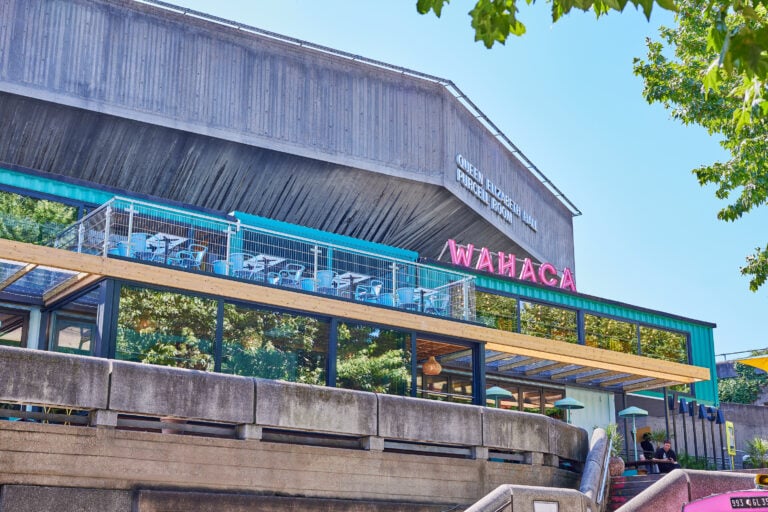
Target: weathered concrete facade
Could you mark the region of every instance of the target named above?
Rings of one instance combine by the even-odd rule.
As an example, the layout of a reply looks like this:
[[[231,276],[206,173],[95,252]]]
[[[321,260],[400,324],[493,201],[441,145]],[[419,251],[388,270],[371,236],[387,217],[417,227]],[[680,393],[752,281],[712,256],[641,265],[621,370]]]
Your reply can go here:
[[[0,7],[0,121],[13,128],[0,135],[0,158],[2,162],[174,200],[225,211],[237,210],[418,251],[428,257],[436,258],[448,237],[551,262],[559,268],[574,267],[572,211],[532,170],[533,164],[495,134],[451,82],[285,38],[271,37],[167,9],[128,0],[7,0]],[[456,155],[460,154],[483,175],[469,180],[486,193],[478,196],[457,178]],[[512,213],[506,217],[492,208],[486,179],[501,193],[494,198]],[[537,231],[524,222],[522,212],[536,220]]]
[[[44,500],[62,486],[83,489],[97,503],[107,500],[123,503],[127,491],[149,489],[201,490],[255,495],[274,494],[303,498],[383,501],[429,505],[471,504],[501,484],[577,488],[588,448],[586,431],[540,415],[280,382],[5,347],[0,347],[0,402],[71,408],[89,411],[90,427],[20,421],[0,421],[0,485],[5,485],[4,504],[38,490],[35,500]],[[217,436],[159,434],[158,417],[173,416],[188,422],[189,429],[215,427],[225,434]],[[517,463],[502,462],[503,454],[518,454]],[[560,469],[562,460],[570,461],[572,470]],[[7,410],[5,417],[23,414]]]

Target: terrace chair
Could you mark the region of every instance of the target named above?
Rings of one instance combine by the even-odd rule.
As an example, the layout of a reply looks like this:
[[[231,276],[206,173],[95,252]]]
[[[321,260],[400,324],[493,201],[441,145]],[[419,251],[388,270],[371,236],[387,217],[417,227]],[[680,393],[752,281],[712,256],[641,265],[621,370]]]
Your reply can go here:
[[[448,294],[435,294],[426,298],[425,312],[442,316],[446,316],[448,311],[449,299]]]
[[[335,285],[335,280],[337,276],[336,272],[329,270],[319,270],[316,275],[316,292],[332,295],[337,295],[337,289]]]
[[[247,261],[255,259],[255,256],[249,253],[237,252],[239,253],[231,253],[229,257],[229,272],[231,276],[241,278],[252,279],[259,275],[262,281],[264,276],[263,271],[263,267],[259,266],[254,266],[250,263],[245,263]]]
[[[354,296],[355,300],[360,301],[370,301],[370,299],[373,295],[373,291],[369,285],[358,285],[355,290],[355,294]]]
[[[207,252],[207,247],[199,244],[190,244],[187,250],[178,251],[174,256],[168,259],[168,264],[170,265],[188,269],[200,270],[202,263]]]
[[[405,287],[403,288],[399,288],[396,290],[397,300],[397,306],[400,308],[412,311],[418,310],[418,304],[416,303],[415,292],[414,288],[410,287]]]
[[[272,285],[276,285],[280,284],[280,274],[277,272],[269,272],[266,277],[266,283]]]
[[[369,281],[369,286],[371,289],[371,295],[368,299],[369,302],[380,302],[380,298],[383,287],[383,281],[376,279]]]
[[[379,295],[379,303],[386,306],[393,307],[394,307],[394,299],[392,294],[390,293],[384,293]]]
[[[292,263],[286,265],[284,269],[279,271],[280,280],[279,285],[298,288],[300,284],[301,277],[305,268],[303,265]]]

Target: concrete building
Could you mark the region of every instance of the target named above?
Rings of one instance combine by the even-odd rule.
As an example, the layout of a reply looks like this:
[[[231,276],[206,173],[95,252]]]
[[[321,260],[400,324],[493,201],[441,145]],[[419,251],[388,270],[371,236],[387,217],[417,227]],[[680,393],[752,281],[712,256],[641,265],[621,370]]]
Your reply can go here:
[[[92,490],[94,500],[126,500],[141,510],[157,510],[165,496],[149,490],[160,488],[205,501],[192,490],[277,493],[299,498],[387,501],[424,505],[471,504],[502,482],[576,489],[588,463],[587,430],[617,421],[616,412],[632,402],[663,405],[669,390],[709,406],[717,406],[712,324],[577,292],[572,219],[581,213],[450,81],[152,2],[121,0],[9,0],[0,4],[0,121],[0,193],[5,204],[50,207],[70,220],[49,226],[28,206],[3,210],[5,240],[0,240],[0,340],[25,351],[3,351],[16,384],[5,388],[0,400],[15,405],[8,418],[37,419],[38,407],[80,410],[90,428],[0,421],[0,437],[35,461],[33,469],[18,460],[4,483],[3,500],[23,501],[30,486],[43,486],[57,497],[69,486]],[[171,436],[155,432],[162,417],[185,421],[183,431],[217,437]],[[100,469],[49,470],[81,452]],[[65,445],[58,463],[48,467],[39,446]],[[566,425],[565,397],[582,402]],[[47,367],[39,390],[25,376]],[[345,467],[343,450],[353,450],[364,459]],[[162,369],[137,362],[185,368]],[[256,468],[250,458],[269,461]]]

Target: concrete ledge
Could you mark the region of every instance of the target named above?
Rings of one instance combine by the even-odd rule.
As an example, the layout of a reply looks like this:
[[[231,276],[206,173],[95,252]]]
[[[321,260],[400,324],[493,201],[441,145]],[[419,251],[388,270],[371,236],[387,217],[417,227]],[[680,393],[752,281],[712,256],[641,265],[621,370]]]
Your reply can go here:
[[[12,347],[0,346],[0,401],[5,401],[86,409],[103,409],[107,407],[109,378],[109,360]]]
[[[253,380],[248,378],[129,362],[113,361],[109,405],[112,410],[138,414],[176,417],[234,423],[253,423],[254,415],[254,387]]]
[[[0,494],[0,511],[29,512],[51,511],[64,512],[131,512],[132,491],[107,490],[21,485],[3,485]]]
[[[589,444],[588,434],[584,429],[570,425],[562,421],[551,418],[545,417],[549,425],[549,445],[546,451],[561,458],[580,461],[585,460],[588,452]]]
[[[377,395],[379,406],[379,436],[386,438],[410,441],[451,444],[467,446],[482,446],[482,407],[386,395]]]
[[[255,379],[256,393],[255,423],[262,426],[299,430],[312,431],[364,436],[375,436],[377,432],[376,418],[377,414],[377,399],[374,393],[260,379]]]
[[[482,414],[482,420],[483,446],[491,448],[529,452],[547,452],[549,448],[549,419],[542,415],[508,410],[485,408]]]

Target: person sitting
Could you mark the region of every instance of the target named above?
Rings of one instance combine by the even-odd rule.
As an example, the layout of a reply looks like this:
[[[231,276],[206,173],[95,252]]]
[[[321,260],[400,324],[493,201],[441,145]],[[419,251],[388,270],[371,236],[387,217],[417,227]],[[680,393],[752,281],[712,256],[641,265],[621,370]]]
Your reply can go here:
[[[654,458],[655,450],[653,443],[651,441],[651,433],[645,433],[640,444],[643,451],[643,455],[646,460],[650,460],[650,459]]]
[[[647,432],[643,435],[640,445],[643,451],[643,457],[646,461],[650,461],[654,458],[655,450],[653,443],[651,441],[651,434]],[[648,464],[647,469],[648,473],[654,474],[659,473],[658,466],[655,464]]]
[[[672,449],[670,440],[666,439],[664,442],[663,446],[657,449],[654,456],[658,464],[660,473],[668,473],[677,468],[681,467],[677,462],[677,458],[676,453]]]

